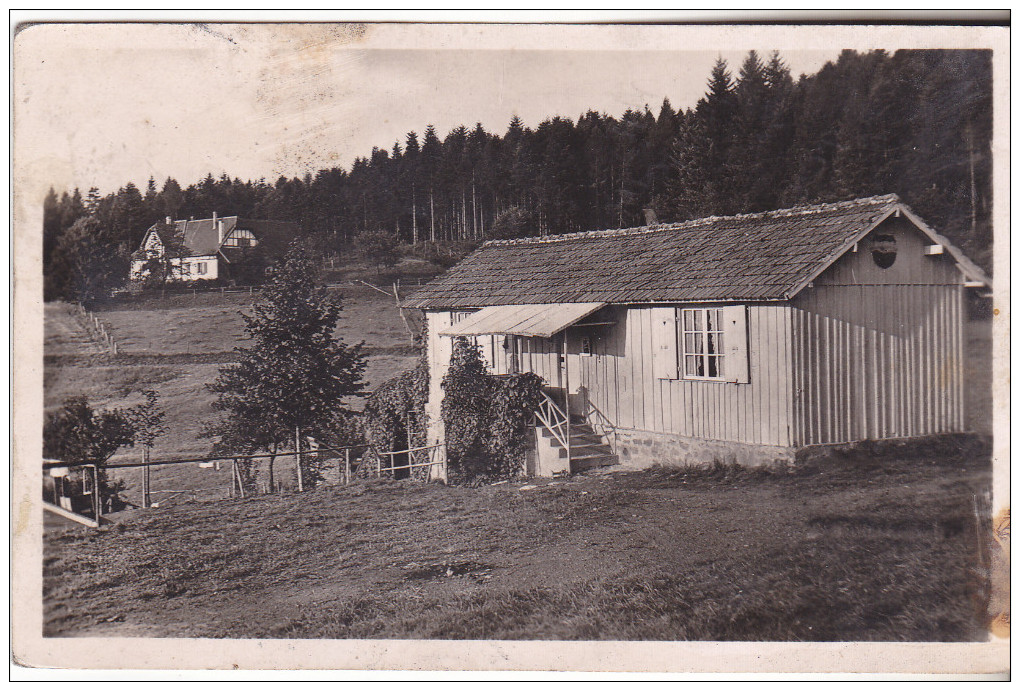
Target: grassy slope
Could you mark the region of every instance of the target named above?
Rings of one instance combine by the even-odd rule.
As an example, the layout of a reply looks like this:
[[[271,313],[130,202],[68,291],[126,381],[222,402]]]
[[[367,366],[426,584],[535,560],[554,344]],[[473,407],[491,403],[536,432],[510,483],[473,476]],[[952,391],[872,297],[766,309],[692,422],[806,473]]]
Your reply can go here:
[[[249,312],[252,297],[245,293],[222,294],[214,292],[172,295],[167,298],[109,304],[97,313],[117,340],[122,350],[128,353],[212,353],[232,350],[235,346],[244,345],[243,324],[238,311]],[[335,331],[348,343],[363,341],[376,352],[389,351],[406,355],[412,342],[394,304],[393,298],[364,286],[348,286],[338,290],[344,297],[344,311]]]
[[[200,435],[205,424],[217,416],[212,407],[214,396],[205,386],[217,377],[219,363],[230,360],[220,354],[242,344],[243,326],[238,311],[250,309],[250,297],[246,294],[199,293],[174,296],[161,300],[109,305],[96,313],[117,339],[123,355],[115,359],[101,352],[102,348],[89,340],[64,303],[46,305],[46,352],[52,359],[44,365],[45,409],[54,410],[70,395],[84,395],[101,408],[126,407],[141,402],[141,388],[154,388],[159,392],[168,432],[156,441],[153,459],[174,456],[201,456],[209,452],[211,441]],[[363,341],[371,349],[365,378],[371,388],[413,366],[416,360],[408,333],[391,298],[364,286],[344,288],[345,310],[336,331],[348,344]],[[194,464],[154,468],[152,478],[154,491],[195,490],[196,494],[171,498],[175,501],[192,498],[219,497],[229,486],[229,472],[203,469]],[[140,470],[123,470],[114,475],[128,482],[125,500],[140,502]],[[285,485],[294,475],[289,461],[280,461],[278,471]],[[116,459],[139,459],[140,451],[128,447],[119,452]],[[364,401],[354,398],[350,404],[358,410]],[[155,501],[166,500],[171,493],[154,495]],[[170,356],[192,352],[192,357]],[[202,357],[203,352],[218,354],[212,357]]]
[[[974,503],[990,482],[987,443],[966,439],[940,446],[931,442],[816,460],[796,471],[776,474],[724,471],[705,473],[665,469],[581,477],[528,490],[507,486],[465,489],[377,482],[349,487],[150,511],[102,531],[54,530],[46,534],[44,569],[45,631],[48,635],[148,635],[206,637],[402,637],[562,639],[849,640],[971,640],[983,638],[984,583],[977,558]]]

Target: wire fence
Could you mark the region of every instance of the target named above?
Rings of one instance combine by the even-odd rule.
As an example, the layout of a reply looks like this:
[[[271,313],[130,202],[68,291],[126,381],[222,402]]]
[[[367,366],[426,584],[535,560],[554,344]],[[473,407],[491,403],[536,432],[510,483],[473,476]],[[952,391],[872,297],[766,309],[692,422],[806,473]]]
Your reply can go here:
[[[84,523],[83,519],[101,523],[103,515],[131,508],[158,507],[193,501],[206,502],[284,492],[300,492],[317,487],[344,486],[359,480],[378,478],[408,479],[424,482],[445,476],[446,454],[444,443],[381,453],[370,445],[323,447],[311,440],[309,450],[210,457],[170,457],[149,461],[114,461],[103,464],[68,464],[54,460],[44,460],[43,496],[46,509]]]
[[[104,324],[94,313],[87,311],[83,305],[79,302],[74,307],[75,310],[90,336],[99,342],[103,343],[112,354],[116,355],[119,351],[118,343],[113,336],[106,328]]]

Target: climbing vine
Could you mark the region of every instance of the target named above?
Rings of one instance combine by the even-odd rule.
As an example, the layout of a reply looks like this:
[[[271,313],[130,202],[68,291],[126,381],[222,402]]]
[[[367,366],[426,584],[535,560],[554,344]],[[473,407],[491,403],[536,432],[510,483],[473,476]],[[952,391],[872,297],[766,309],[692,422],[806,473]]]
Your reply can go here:
[[[424,349],[415,367],[382,384],[367,400],[362,416],[362,424],[366,441],[380,452],[389,452],[424,446],[426,442],[426,404],[428,399],[429,381],[428,365]],[[367,477],[376,465],[374,455],[368,455],[356,473],[357,477]],[[431,451],[419,451],[410,454],[409,461],[413,464],[423,463],[431,457]],[[411,477],[417,480],[427,480],[429,467],[416,467],[411,470]],[[381,467],[391,467],[390,461],[382,461]]]
[[[425,410],[428,394],[428,368],[422,358],[415,367],[382,384],[367,400],[363,413],[364,430],[367,441],[381,451],[389,451],[424,445],[426,425]]]
[[[496,378],[489,414],[490,439],[489,444],[491,454],[490,465],[493,473],[501,479],[516,477],[524,471],[527,452],[534,445],[528,437],[530,424],[540,404],[543,379],[531,372]]]
[[[527,436],[530,419],[538,405],[542,379],[531,373],[497,377],[489,373],[476,346],[463,339],[456,339],[449,370],[443,381],[444,397],[442,405],[450,483],[472,483],[517,477],[523,473],[526,454],[530,443]]]

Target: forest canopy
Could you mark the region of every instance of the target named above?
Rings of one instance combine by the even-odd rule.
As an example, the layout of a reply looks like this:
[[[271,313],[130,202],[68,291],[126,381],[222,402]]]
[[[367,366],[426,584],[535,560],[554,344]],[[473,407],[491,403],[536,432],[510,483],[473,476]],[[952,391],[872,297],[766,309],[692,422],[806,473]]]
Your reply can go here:
[[[108,247],[100,267],[116,270],[102,280],[111,286],[127,276],[128,260],[147,228],[165,216],[183,218],[227,215],[297,221],[325,256],[343,252],[364,232],[384,232],[405,243],[482,240],[486,238],[615,228],[644,224],[643,208],[653,208],[660,222],[750,212],[894,192],[986,269],[991,261],[991,53],[983,50],[914,50],[859,52],[847,50],[816,73],[794,80],[781,55],[750,52],[736,70],[720,59],[708,75],[704,96],[690,109],[675,110],[667,97],[656,108],[630,109],[618,118],[590,110],[573,120],[556,115],[531,129],[515,116],[501,136],[476,125],[454,127],[442,140],[433,126],[409,132],[389,149],[374,148],[349,168],[333,167],[300,177],[252,181],[221,175],[182,188],[174,178],[150,179],[144,192],[131,183],[105,196],[96,188],[47,195],[44,208],[43,258],[47,299],[76,296],[73,272],[83,270],[81,240]],[[84,216],[95,218],[69,234],[70,228]]]

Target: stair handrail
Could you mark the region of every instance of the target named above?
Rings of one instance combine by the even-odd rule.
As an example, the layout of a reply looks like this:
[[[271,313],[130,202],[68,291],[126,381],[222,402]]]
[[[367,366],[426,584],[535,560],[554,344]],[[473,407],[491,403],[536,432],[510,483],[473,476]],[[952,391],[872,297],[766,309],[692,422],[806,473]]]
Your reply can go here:
[[[587,402],[588,410],[586,419],[592,427],[593,431],[611,441],[610,445],[614,454],[616,453],[616,446],[617,428],[599,408],[589,401]]]
[[[541,401],[535,415],[550,432],[561,446],[565,448],[568,460],[570,456],[570,425],[569,418],[550,396],[543,391]]]

